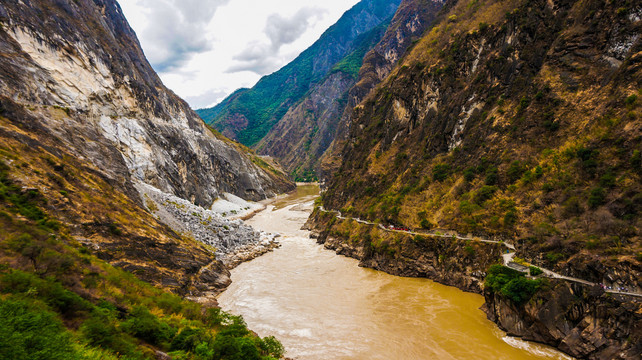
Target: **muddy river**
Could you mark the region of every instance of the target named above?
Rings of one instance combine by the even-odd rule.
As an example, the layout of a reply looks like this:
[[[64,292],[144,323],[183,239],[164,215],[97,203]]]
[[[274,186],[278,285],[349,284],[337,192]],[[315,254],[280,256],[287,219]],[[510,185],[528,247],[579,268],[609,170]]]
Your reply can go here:
[[[254,228],[281,234],[282,247],[232,270],[232,285],[217,298],[223,309],[243,316],[250,328],[262,336],[273,335],[281,340],[287,351],[286,356],[296,359],[502,359],[510,360],[531,359],[571,359],[551,348],[508,337],[491,322],[479,308],[483,302],[482,296],[465,292],[424,279],[395,277],[378,271],[358,267],[358,261],[337,255],[309,238],[309,232],[300,229],[311,211],[318,189],[314,186],[299,186],[297,193],[277,201],[248,221]]]

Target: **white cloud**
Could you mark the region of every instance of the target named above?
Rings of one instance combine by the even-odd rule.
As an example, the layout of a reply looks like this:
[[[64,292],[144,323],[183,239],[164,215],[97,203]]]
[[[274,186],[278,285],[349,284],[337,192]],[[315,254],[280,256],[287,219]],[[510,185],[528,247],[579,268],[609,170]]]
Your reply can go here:
[[[317,21],[321,20],[328,11],[317,7],[305,7],[300,9],[290,17],[286,17],[276,13],[269,15],[267,18],[264,32],[271,44],[258,41],[254,41],[248,45],[245,49],[232,58],[238,62],[225,71],[231,73],[246,71],[253,72],[258,75],[268,74],[275,71],[283,65],[280,60],[279,55],[281,48],[285,45],[291,44],[297,40]]]
[[[193,56],[210,50],[212,41],[206,30],[209,23],[213,18],[218,7],[227,3],[229,0],[202,1],[198,0],[137,0],[136,4],[145,14],[146,21],[144,26],[138,28],[138,34],[144,41],[144,47],[148,59],[157,71],[162,73],[179,69]]]
[[[195,108],[212,106],[239,87],[252,87],[260,77],[279,69],[308,47],[349,8],[359,0],[127,0],[119,0],[125,14],[139,37],[146,55],[165,84],[186,100]]]

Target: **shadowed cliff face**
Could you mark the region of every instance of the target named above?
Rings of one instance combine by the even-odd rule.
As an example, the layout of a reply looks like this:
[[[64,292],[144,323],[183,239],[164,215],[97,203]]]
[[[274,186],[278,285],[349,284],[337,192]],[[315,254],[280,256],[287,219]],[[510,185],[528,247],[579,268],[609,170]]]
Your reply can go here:
[[[319,160],[323,164],[316,169],[321,179],[326,180],[338,169],[341,150],[345,144],[351,126],[353,109],[380,83],[384,80],[404,55],[413,42],[418,40],[432,24],[437,15],[444,5],[445,0],[403,0],[380,42],[371,50],[365,56],[356,82],[345,97],[346,103],[338,120],[332,142]]]
[[[147,62],[136,38],[115,1],[42,1],[29,2],[9,1],[0,5],[0,38],[2,50],[0,81],[0,92],[23,107],[40,122],[40,126],[67,147],[77,156],[85,158],[114,179],[123,179],[129,176],[202,206],[209,206],[220,192],[228,192],[250,200],[258,200],[292,188],[290,184],[279,177],[254,165],[250,156],[224,140],[216,138],[186,103],[165,87]],[[128,171],[124,173],[116,164],[119,153]],[[49,112],[57,109],[63,110],[53,119]]]
[[[642,317],[639,313],[639,306],[634,299],[618,296],[605,296],[601,288],[591,288],[576,284],[571,284],[553,279],[551,284],[545,289],[536,294],[534,300],[524,306],[517,306],[498,294],[485,294],[486,302],[483,309],[487,314],[488,319],[495,322],[510,335],[521,337],[525,339],[554,345],[565,352],[577,358],[604,359],[636,359],[642,351]]]

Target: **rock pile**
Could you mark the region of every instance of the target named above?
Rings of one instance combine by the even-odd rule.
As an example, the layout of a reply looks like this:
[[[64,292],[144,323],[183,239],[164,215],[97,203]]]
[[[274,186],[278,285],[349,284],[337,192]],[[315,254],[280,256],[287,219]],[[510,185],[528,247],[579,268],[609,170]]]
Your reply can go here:
[[[215,248],[216,258],[223,261],[230,269],[242,262],[250,260],[279,246],[274,235],[256,231],[241,220],[227,220],[218,213],[193,204],[188,201],[164,192],[147,184],[138,181],[135,185],[141,195],[146,208],[162,222],[166,224],[176,231]]]

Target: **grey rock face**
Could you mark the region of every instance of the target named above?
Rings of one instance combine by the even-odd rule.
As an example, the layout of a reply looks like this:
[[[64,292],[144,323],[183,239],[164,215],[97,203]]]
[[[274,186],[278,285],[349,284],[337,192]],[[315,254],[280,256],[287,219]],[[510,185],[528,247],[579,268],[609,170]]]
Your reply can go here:
[[[227,220],[217,213],[203,208],[183,199],[170,195],[142,182],[134,184],[139,192],[146,207],[162,222],[168,225],[178,232],[215,248],[216,258],[225,262],[235,254],[252,251],[252,249],[271,246],[275,241],[270,235],[258,232],[240,220]]]
[[[0,57],[0,93],[26,108],[40,123],[30,125],[40,127],[71,149],[78,156],[86,159],[117,182],[127,183],[130,178],[150,184],[165,192],[207,207],[224,191],[249,200],[259,200],[293,188],[292,184],[254,165],[252,157],[230,142],[213,134],[183,100],[165,87],[146,60],[135,35],[127,23],[118,4],[113,0],[98,0],[91,2],[62,0],[52,3],[46,0],[25,2],[9,0],[0,4],[0,50],[4,56]]]

